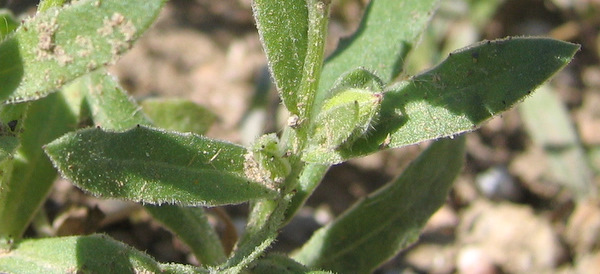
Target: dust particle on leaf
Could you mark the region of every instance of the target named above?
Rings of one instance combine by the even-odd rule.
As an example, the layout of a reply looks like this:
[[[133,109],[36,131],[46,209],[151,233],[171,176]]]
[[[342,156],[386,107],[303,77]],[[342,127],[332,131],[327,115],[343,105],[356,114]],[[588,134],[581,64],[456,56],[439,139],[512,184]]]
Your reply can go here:
[[[79,35],[77,37],[76,35],[75,43],[82,48],[77,52],[78,56],[82,57],[86,57],[90,55],[91,54],[93,50],[93,46],[92,42],[90,38]]]
[[[60,66],[64,66],[68,64],[73,62],[73,57],[72,57],[65,52],[63,48],[59,45],[56,45],[54,48],[54,57]]]
[[[40,22],[37,26],[38,34],[38,49],[41,51],[51,51],[54,46],[54,35],[58,28],[57,19],[53,17],[48,21],[44,21]]]
[[[98,28],[98,33],[103,36],[107,36],[113,33],[115,27],[121,24],[122,24],[125,19],[125,17],[121,14],[117,12],[115,12],[110,18],[106,18],[103,22],[103,26],[99,29]]]
[[[35,50],[36,59],[40,61],[51,60],[55,60],[60,66],[64,66],[72,62],[74,58],[68,55],[62,46],[56,44],[55,35],[59,28],[56,17],[53,17],[48,20],[40,22],[36,27],[38,34],[38,42],[37,47]]]

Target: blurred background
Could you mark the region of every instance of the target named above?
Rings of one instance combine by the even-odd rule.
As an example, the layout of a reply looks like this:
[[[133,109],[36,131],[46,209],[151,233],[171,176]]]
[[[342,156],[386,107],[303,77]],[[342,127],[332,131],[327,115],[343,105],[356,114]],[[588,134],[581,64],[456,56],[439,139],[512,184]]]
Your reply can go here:
[[[484,124],[481,129],[468,134],[465,169],[457,179],[445,205],[430,219],[419,241],[380,268],[376,273],[598,273],[600,269],[600,203],[598,198],[600,162],[600,0],[442,0],[435,16],[408,60],[402,79],[437,64],[453,51],[484,39],[497,39],[509,36],[544,36],[577,43],[582,46],[572,63],[519,105]],[[265,60],[252,17],[250,0],[170,0],[155,24],[111,70],[135,98],[162,96],[184,98],[206,107],[217,118],[206,135],[239,143],[250,143],[256,135],[281,129],[287,117],[270,82]],[[138,205],[117,201],[102,201],[85,195],[65,181],[59,180],[39,217],[26,233],[28,237],[81,234],[102,232],[147,252],[159,260],[167,262],[197,263],[186,246],[150,218]],[[314,230],[334,219],[353,203],[400,174],[402,170],[427,144],[422,144],[387,151],[332,167],[321,185],[298,216],[284,229],[272,251],[290,252],[307,240]],[[368,0],[333,0],[328,53],[334,49],[339,38],[350,35],[358,24]],[[226,244],[235,240],[235,230],[243,230],[247,205],[210,210]],[[36,1],[4,0],[0,4],[21,16],[34,13]]]

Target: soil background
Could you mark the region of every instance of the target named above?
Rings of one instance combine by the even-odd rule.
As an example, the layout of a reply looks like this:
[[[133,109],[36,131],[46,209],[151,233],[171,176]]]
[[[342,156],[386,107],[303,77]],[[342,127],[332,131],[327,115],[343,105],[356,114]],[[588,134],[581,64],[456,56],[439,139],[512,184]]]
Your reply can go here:
[[[467,134],[467,154],[464,170],[456,180],[445,205],[430,219],[418,242],[378,269],[375,273],[600,273],[600,201],[592,195],[582,195],[569,186],[568,180],[553,175],[552,157],[532,137],[532,127],[524,121],[517,107],[485,123],[481,129]],[[287,120],[273,87],[269,87],[269,75],[252,16],[250,0],[170,0],[155,24],[121,60],[109,69],[136,99],[160,96],[186,98],[213,111],[219,119],[206,135],[247,145],[260,132],[273,132]],[[559,99],[567,114],[584,162],[571,172],[589,174],[589,183],[596,191],[599,185],[600,153],[600,77],[599,55],[600,2],[595,0],[515,0],[505,1],[445,0],[441,5],[407,70],[405,77],[431,66],[443,59],[448,52],[481,40],[523,35],[547,36],[581,44],[582,48],[571,64],[549,82],[550,92]],[[45,207],[51,227],[47,231],[31,228],[26,236],[67,235],[102,232],[146,252],[161,261],[198,264],[185,245],[149,217],[138,205],[117,201],[103,201],[86,195],[65,181],[59,179]],[[302,245],[316,229],[332,220],[352,204],[400,174],[403,168],[426,147],[427,143],[387,151],[332,167],[322,183],[300,213],[282,232],[272,251],[290,252]],[[341,0],[333,2],[328,53],[334,48],[339,38],[350,35],[356,27],[368,0]],[[238,230],[243,229],[248,206],[225,207]],[[30,11],[36,7],[27,1],[8,1],[7,5],[17,13]],[[212,210],[216,226],[223,231],[232,228],[220,221],[218,210]],[[478,12],[490,8],[482,18]],[[434,49],[432,56],[424,48]]]

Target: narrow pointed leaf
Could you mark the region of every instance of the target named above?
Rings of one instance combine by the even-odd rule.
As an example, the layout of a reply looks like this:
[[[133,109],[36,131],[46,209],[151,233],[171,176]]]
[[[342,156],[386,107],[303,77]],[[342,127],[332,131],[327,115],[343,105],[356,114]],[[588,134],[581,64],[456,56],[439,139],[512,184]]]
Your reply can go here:
[[[0,99],[15,102],[33,100],[47,95],[69,81],[101,66],[115,62],[119,56],[129,49],[133,43],[149,26],[154,21],[165,0],[138,1],[96,0],[83,0],[58,8],[51,8],[26,21],[8,38],[0,46],[0,55],[3,60],[13,60],[0,71],[0,79],[12,79],[18,82],[0,86]]]
[[[308,8],[305,0],[289,0],[285,1],[275,0],[257,0],[253,2],[253,9],[259,34],[269,62],[269,67],[277,88],[285,106],[292,113],[298,114],[298,87],[300,86],[307,49],[308,15]]]
[[[333,222],[315,233],[294,258],[300,262],[312,268],[331,270],[338,273],[368,273],[387,260],[411,243],[417,240],[420,231],[428,219],[444,202],[449,189],[455,177],[461,169],[464,155],[464,138],[460,137],[456,140],[444,139],[433,144],[406,169],[399,178],[358,203]]]
[[[437,4],[438,0],[410,0],[406,1],[388,0],[377,0],[369,3],[362,21],[358,29],[353,36],[347,39],[342,39],[336,51],[327,59],[323,69],[319,85],[319,92],[317,96],[317,104],[328,98],[328,91],[339,76],[351,69],[362,67],[375,73],[385,83],[389,82],[402,71],[403,63],[406,56],[412,48],[429,21]]]
[[[129,200],[154,204],[173,203],[184,205],[202,205],[211,206],[246,202],[252,199],[274,197],[276,192],[261,184],[248,181],[244,173],[244,155],[248,152],[243,147],[230,143],[213,140],[193,134],[185,134],[170,132],[140,126],[124,132],[107,132],[98,128],[69,133],[46,146],[46,151],[61,173],[81,188],[96,195],[104,197],[121,198]]]
[[[0,272],[5,273],[161,273],[160,266],[153,258],[122,243],[114,240],[104,235],[92,235],[90,236],[76,236],[68,237],[25,240],[14,244],[10,249],[0,250]]]
[[[454,135],[462,132],[474,130],[484,121],[508,109],[526,97],[536,88],[569,63],[579,48],[578,45],[546,38],[510,38],[496,41],[485,41],[451,53],[447,59],[437,66],[421,74],[388,87],[385,92],[378,121],[371,130],[349,148],[342,148],[323,155],[324,163],[337,163],[355,157],[366,155],[380,149],[399,147],[424,141]]]

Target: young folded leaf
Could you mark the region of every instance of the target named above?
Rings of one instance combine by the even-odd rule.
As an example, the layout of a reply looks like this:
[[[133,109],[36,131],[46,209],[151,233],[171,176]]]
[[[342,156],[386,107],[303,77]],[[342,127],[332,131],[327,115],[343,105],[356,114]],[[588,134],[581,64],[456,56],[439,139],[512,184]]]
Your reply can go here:
[[[357,139],[364,136],[370,128],[372,128],[380,108],[383,96],[384,94],[363,89],[358,89],[352,88],[338,93],[330,99],[326,100],[319,115],[316,120],[316,124],[308,148],[304,151],[303,158],[304,161],[312,162],[327,161],[321,158],[329,152],[333,151],[343,146],[349,146]]]
[[[364,68],[360,67],[349,71],[345,73],[336,80],[329,92],[328,99],[336,95],[340,92],[349,89],[364,89],[379,93],[383,92],[384,84],[381,79],[372,72]]]
[[[182,134],[139,126],[124,132],[107,132],[97,128],[88,129],[70,133],[48,144],[45,149],[54,164],[64,176],[81,188],[99,196],[124,199],[154,204],[173,203],[184,205],[199,205],[212,206],[245,202],[253,199],[274,197],[276,192],[260,183],[249,181],[244,172],[244,156],[247,152],[246,148],[227,142],[214,140],[193,134]]]

